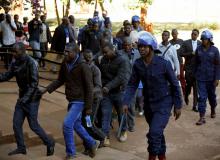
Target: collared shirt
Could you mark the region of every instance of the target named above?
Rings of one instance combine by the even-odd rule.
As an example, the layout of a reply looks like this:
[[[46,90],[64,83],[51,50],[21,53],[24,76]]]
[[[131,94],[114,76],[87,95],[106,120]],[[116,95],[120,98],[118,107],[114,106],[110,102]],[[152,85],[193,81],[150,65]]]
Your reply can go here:
[[[170,43],[166,46],[161,43],[160,45],[159,43],[159,50],[162,52],[157,55],[162,57],[163,57],[163,58],[171,63],[172,67],[176,74],[176,75],[180,75],[180,70],[179,61],[178,59],[176,50]],[[168,46],[169,48],[167,51]],[[165,50],[166,52],[164,55]]]
[[[15,32],[11,29],[10,25],[5,21],[7,20],[5,20],[1,22],[0,25],[0,32],[4,33],[3,34],[3,44],[6,45],[11,45],[15,43]],[[15,21],[11,21],[11,25],[15,28],[17,28],[14,22]]]
[[[193,51],[194,53],[197,47],[197,40],[193,41],[195,40],[192,40],[192,45]]]

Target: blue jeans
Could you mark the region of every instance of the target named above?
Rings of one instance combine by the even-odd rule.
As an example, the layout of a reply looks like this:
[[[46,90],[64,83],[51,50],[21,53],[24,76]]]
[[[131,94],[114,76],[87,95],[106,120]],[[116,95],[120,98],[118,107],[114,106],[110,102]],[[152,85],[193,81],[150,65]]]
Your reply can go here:
[[[199,98],[198,99],[198,109],[201,114],[205,114],[206,110],[206,104],[207,98],[208,98],[210,106],[214,109],[217,105],[216,97],[215,90],[216,92],[216,87],[214,85],[214,81],[197,81],[198,91]]]
[[[106,136],[109,136],[110,126],[112,118],[112,110],[113,106],[115,107],[118,117],[118,121],[120,125],[122,113],[122,99],[123,93],[121,92],[118,93],[109,93],[106,97],[105,95],[101,101],[101,105],[102,115],[102,129]],[[123,124],[122,131],[126,131],[127,129],[126,121],[124,121],[125,123]]]
[[[93,147],[96,143],[96,141],[90,136],[82,125],[81,121],[82,113],[82,112],[84,108],[84,103],[82,102],[70,102],[68,106],[68,112],[65,118],[64,117],[63,130],[64,138],[66,147],[66,151],[67,155],[72,156],[73,156],[76,154],[76,150],[74,140],[74,131],[82,138],[84,142],[87,146],[89,148]]]
[[[26,148],[24,142],[23,130],[22,128],[25,118],[26,116],[31,130],[34,132],[40,137],[45,145],[50,146],[54,144],[53,140],[49,138],[45,132],[41,127],[39,124],[37,119],[38,115],[38,110],[40,101],[35,101],[37,102],[32,102],[25,105],[19,104],[21,103],[16,103],[13,119],[13,128],[17,144],[17,148],[21,149],[25,149]]]
[[[33,50],[40,50],[40,42],[34,41],[30,41],[30,45]],[[39,51],[33,51],[33,57],[36,58],[41,58],[42,56],[41,52]],[[39,59],[36,60],[39,61]]]

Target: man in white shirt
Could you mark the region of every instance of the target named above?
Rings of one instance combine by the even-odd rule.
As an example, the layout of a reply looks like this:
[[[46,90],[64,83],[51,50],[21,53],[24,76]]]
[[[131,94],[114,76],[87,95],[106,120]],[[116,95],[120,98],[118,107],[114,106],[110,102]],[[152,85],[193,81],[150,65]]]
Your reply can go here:
[[[5,52],[9,51],[8,50],[7,48],[11,48],[15,43],[16,39],[15,38],[15,32],[17,29],[17,28],[13,20],[12,20],[10,15],[8,14],[5,15],[5,20],[0,23],[0,32],[2,32],[2,36],[3,40],[2,39],[3,44],[3,48],[4,47],[6,48]],[[12,55],[6,54],[4,57],[5,68],[8,69],[8,67],[12,60]]]
[[[179,80],[180,76],[180,67],[177,55],[177,52],[173,45],[169,42],[170,34],[170,32],[166,30],[164,32],[163,30],[162,37],[162,41],[159,45],[158,47],[159,47],[158,49],[162,52],[157,55],[162,57],[163,57],[163,58],[171,63],[172,67],[175,72],[176,75]]]

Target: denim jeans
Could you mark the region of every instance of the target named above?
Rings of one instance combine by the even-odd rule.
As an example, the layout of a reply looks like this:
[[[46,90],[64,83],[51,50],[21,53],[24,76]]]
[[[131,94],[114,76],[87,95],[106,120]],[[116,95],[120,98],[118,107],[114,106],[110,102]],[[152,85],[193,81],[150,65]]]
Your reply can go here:
[[[30,45],[33,50],[40,50],[40,42],[34,41],[30,41]],[[33,57],[36,58],[41,58],[42,56],[41,52],[39,51],[33,51]],[[39,61],[39,59],[36,60]]]
[[[102,129],[106,136],[109,136],[110,127],[112,116],[112,110],[113,106],[115,107],[118,117],[118,121],[120,125],[122,113],[122,99],[123,93],[121,92],[118,93],[109,93],[108,95],[104,96],[102,100],[101,99],[101,103],[102,117]],[[126,131],[127,129],[126,121],[125,119],[122,129],[122,131]]]
[[[82,112],[84,108],[84,103],[82,102],[70,102],[68,106],[68,112],[65,118],[64,119],[63,127],[63,131],[66,148],[66,152],[68,156],[73,156],[76,154],[76,150],[74,140],[74,135],[73,131],[75,131],[83,140],[89,149],[90,148],[96,144],[96,142],[88,133],[82,125],[81,121],[82,113]]]
[[[214,85],[214,81],[197,81],[198,91],[199,98],[198,99],[198,109],[201,114],[205,114],[206,112],[206,106],[207,108],[206,102],[208,98],[209,101],[210,107],[214,109],[217,105],[216,95],[215,91],[216,93],[216,87]]]
[[[53,144],[53,140],[49,138],[45,132],[41,127],[39,124],[37,119],[38,115],[38,110],[40,101],[35,101],[37,102],[32,102],[25,105],[23,105],[17,102],[15,108],[13,119],[13,128],[17,144],[17,148],[21,149],[25,149],[26,148],[24,142],[23,131],[22,127],[25,119],[26,116],[31,130],[34,132],[40,137],[45,145],[50,146]]]

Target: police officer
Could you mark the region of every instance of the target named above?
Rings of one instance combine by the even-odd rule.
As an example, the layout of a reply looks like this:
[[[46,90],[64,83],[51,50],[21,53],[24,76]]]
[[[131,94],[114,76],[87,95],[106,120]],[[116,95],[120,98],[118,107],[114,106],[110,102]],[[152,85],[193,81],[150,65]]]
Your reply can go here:
[[[165,154],[166,150],[165,138],[163,133],[166,126],[170,117],[170,113],[174,105],[174,115],[176,120],[180,117],[182,104],[181,89],[179,83],[170,63],[154,54],[154,52],[157,48],[157,43],[155,38],[148,32],[143,32],[145,33],[141,34],[138,40],[138,48],[141,55],[140,59],[136,60],[133,66],[132,74],[127,87],[123,101],[123,110],[126,114],[128,111],[128,107],[134,95],[140,81],[140,79],[143,83],[144,105],[144,112],[146,120],[149,126],[149,131],[147,135],[148,140],[148,144],[149,160],[156,160],[158,155],[159,160],[165,160],[166,158]]]
[[[7,81],[16,76],[16,80],[19,87],[19,97],[16,104],[13,119],[13,128],[17,145],[17,149],[16,149],[8,154],[9,156],[17,154],[26,154],[26,147],[24,143],[24,140],[22,128],[25,118],[27,118],[31,130],[35,132],[42,140],[47,147],[47,156],[53,155],[55,143],[53,139],[49,138],[45,132],[39,124],[37,119],[38,115],[38,110],[40,102],[40,98],[41,96],[38,89],[38,71],[37,62],[32,58],[26,54],[25,45],[21,41],[13,45],[13,55],[15,60],[13,61],[9,71],[0,74],[0,82]]]
[[[200,114],[200,118],[198,122],[195,124],[200,125],[201,125],[205,123],[206,103],[207,98],[208,98],[210,106],[211,106],[211,118],[215,118],[216,116],[215,109],[217,105],[216,96],[215,92],[220,78],[220,59],[219,52],[218,48],[215,47],[213,41],[213,34],[208,30],[204,30],[201,35],[202,45],[197,48],[197,50],[195,54],[196,57],[195,72],[197,82],[199,99],[198,100],[198,109]]]

